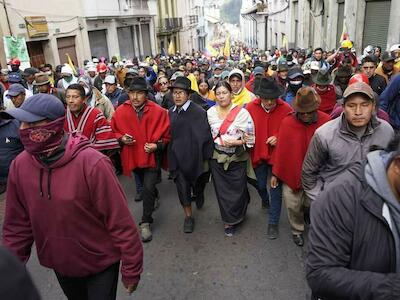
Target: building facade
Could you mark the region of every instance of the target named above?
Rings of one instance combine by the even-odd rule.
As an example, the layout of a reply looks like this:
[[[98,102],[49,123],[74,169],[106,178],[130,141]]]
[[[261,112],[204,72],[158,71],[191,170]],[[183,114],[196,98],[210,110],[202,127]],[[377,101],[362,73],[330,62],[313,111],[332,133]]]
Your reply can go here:
[[[312,47],[321,47],[325,49],[338,49],[342,32],[347,32],[354,43],[357,53],[361,53],[364,48],[368,45],[380,46],[385,49],[400,41],[400,1],[394,0],[256,0],[244,0],[241,13],[242,23],[242,38],[249,41],[249,44],[264,49],[272,49],[284,46],[305,48]],[[256,41],[252,40],[253,35]]]
[[[180,40],[179,33],[183,25],[181,17],[178,17],[177,8],[177,0],[157,0],[157,10],[158,14],[156,20],[157,49],[157,53],[161,53],[166,55],[168,51],[168,47],[172,44],[175,51],[180,51]]]
[[[114,56],[121,59],[130,59],[137,58],[142,59],[149,55],[155,55],[156,50],[155,20],[157,12],[156,0],[116,0],[112,1],[102,0],[84,0],[83,4],[91,53],[92,56],[110,58]]]
[[[37,67],[41,64],[50,62],[53,66],[67,62],[67,53],[71,58],[75,64],[81,66],[84,59],[90,57],[90,52],[89,41],[86,29],[86,24],[80,0],[61,0],[57,1],[41,0],[42,1],[34,0],[27,1],[21,0],[15,0],[11,1],[3,1],[0,7],[0,37],[7,36],[24,37],[26,41],[28,51],[31,65]],[[4,50],[3,40],[0,41],[0,61],[2,66],[5,67],[7,63]]]

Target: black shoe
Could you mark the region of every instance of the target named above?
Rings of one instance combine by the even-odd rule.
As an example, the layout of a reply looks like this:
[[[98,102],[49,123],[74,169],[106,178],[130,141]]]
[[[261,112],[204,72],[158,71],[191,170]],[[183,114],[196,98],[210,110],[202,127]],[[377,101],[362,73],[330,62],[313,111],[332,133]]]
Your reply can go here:
[[[270,208],[270,204],[268,199],[267,201],[262,200],[261,202],[262,206],[262,209],[269,209]]]
[[[202,193],[194,197],[197,209],[201,209],[203,207],[204,203],[204,193]]]
[[[184,224],[184,233],[192,233],[194,229],[194,218],[192,217],[185,217]]]
[[[306,225],[310,225],[311,224],[310,215],[310,208],[308,207],[309,208],[304,208],[304,221]]]
[[[300,247],[302,247],[304,244],[304,239],[302,234],[293,234],[293,240],[296,245]]]
[[[277,239],[279,236],[279,229],[278,225],[272,224],[268,224],[267,235],[268,238],[272,240],[273,239]]]

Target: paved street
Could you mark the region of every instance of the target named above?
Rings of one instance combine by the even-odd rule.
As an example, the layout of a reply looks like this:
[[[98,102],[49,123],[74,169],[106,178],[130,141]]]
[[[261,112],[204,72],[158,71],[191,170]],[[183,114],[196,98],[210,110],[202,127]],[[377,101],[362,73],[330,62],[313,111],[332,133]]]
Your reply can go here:
[[[208,185],[206,192],[206,203],[201,211],[195,211],[196,225],[195,232],[189,235],[182,233],[183,217],[176,194],[175,186],[164,178],[159,187],[161,198],[161,207],[155,214],[154,238],[152,242],[144,245],[145,260],[142,278],[138,289],[132,297],[127,296],[121,283],[119,283],[118,299],[269,299],[273,300],[286,299],[309,299],[309,291],[304,277],[305,251],[295,246],[291,240],[290,233],[285,214],[282,215],[281,238],[272,242],[266,238],[266,212],[261,210],[258,196],[254,188],[250,189],[252,199],[246,220],[233,238],[226,238],[223,233],[223,227],[212,185]],[[27,266],[44,299],[54,300],[65,299],[52,271],[39,266],[35,253]],[[137,221],[141,212],[141,203],[133,202],[134,190],[134,182],[121,176],[121,181],[128,195],[130,207]]]

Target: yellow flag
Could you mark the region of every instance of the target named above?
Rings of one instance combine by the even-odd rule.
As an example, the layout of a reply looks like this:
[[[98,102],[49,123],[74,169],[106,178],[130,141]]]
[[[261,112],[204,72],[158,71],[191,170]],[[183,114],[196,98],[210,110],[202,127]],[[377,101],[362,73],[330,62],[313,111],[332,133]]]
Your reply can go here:
[[[68,63],[67,63],[71,68],[74,74],[74,76],[75,76],[79,75],[77,73],[77,71],[71,58],[70,57],[70,56],[67,52],[66,54]]]
[[[282,47],[286,49],[288,49],[288,40],[285,34],[282,38]]]
[[[216,57],[218,56],[218,51],[209,44],[208,43],[206,48],[210,55]]]
[[[219,52],[220,50],[219,55],[219,56],[223,56],[223,53],[224,47],[220,46]]]
[[[168,50],[168,54],[170,55],[174,55],[176,51],[175,52],[175,48],[172,39],[169,44]]]
[[[190,73],[187,77],[191,82],[191,89],[197,92],[198,93],[199,91],[197,81],[193,73]]]
[[[225,44],[223,52],[223,54],[226,58],[230,58],[230,35],[228,34],[226,38]]]

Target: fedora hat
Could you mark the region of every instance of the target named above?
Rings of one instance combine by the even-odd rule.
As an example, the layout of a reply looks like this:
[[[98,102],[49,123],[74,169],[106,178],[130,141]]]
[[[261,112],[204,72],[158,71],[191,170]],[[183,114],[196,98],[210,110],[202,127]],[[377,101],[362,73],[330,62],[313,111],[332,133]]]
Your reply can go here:
[[[177,88],[185,90],[189,92],[190,93],[194,92],[191,88],[191,82],[188,78],[184,77],[177,77],[173,84],[168,88],[171,89]]]
[[[280,96],[284,94],[284,90],[283,87],[278,84],[274,79],[266,77],[263,77],[259,82],[255,88],[254,93],[258,96],[262,98],[269,99],[276,99],[280,97]]]
[[[129,91],[144,91],[148,92],[148,88],[147,83],[145,79],[146,78],[140,77],[135,77],[132,81],[128,88]]]
[[[317,92],[311,87],[302,87],[297,91],[296,96],[292,104],[293,107],[296,112],[305,113],[311,112],[317,110],[321,102],[321,99]]]
[[[316,84],[321,85],[328,85],[331,83],[332,79],[329,73],[329,72],[324,71],[326,72],[320,70],[317,74],[312,77],[312,81]]]
[[[38,86],[49,84],[50,84],[50,80],[48,75],[45,73],[42,72],[35,75],[35,82],[34,80],[33,85]]]

